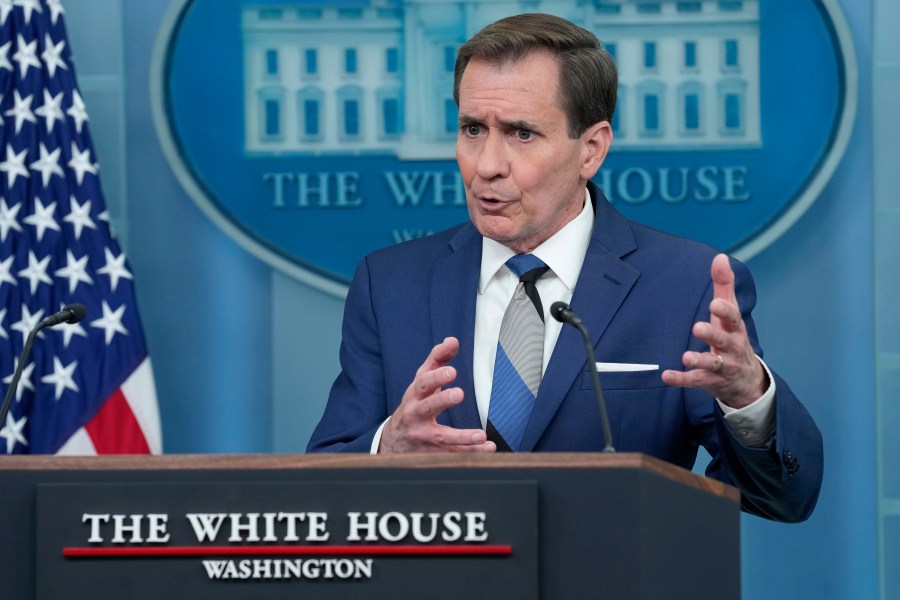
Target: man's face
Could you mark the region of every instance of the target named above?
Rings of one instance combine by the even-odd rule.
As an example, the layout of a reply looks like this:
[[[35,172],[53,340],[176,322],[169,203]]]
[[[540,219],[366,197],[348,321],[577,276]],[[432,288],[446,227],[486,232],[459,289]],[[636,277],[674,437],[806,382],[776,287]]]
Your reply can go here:
[[[515,62],[497,65],[478,60],[470,60],[461,78],[459,94],[460,126],[456,148],[456,154],[465,187],[470,218],[481,234],[497,241],[519,253],[529,252],[553,235],[578,214],[583,207],[585,182],[597,172],[611,140],[609,125],[605,122],[588,128],[578,139],[569,139],[567,131],[567,118],[557,99],[559,71],[556,61],[548,52],[536,51]]]

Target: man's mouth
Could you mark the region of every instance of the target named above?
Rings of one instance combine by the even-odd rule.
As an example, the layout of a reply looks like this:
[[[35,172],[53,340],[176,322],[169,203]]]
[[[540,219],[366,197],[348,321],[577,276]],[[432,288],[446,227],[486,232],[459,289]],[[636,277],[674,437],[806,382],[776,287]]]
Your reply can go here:
[[[499,208],[505,205],[510,203],[511,201],[504,198],[491,195],[476,195],[476,198],[481,205],[490,208]]]

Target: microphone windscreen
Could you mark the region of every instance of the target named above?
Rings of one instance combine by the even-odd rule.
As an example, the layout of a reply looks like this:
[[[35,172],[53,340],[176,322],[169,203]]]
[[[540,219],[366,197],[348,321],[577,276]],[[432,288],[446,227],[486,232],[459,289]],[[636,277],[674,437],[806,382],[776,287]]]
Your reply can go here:
[[[569,307],[566,303],[561,301],[557,301],[551,305],[550,310],[551,315],[555,319],[560,322],[565,322],[563,314]]]
[[[84,319],[87,313],[86,307],[83,304],[76,303],[67,305],[62,309],[65,311],[69,311],[71,315],[66,322],[72,324],[77,323]]]

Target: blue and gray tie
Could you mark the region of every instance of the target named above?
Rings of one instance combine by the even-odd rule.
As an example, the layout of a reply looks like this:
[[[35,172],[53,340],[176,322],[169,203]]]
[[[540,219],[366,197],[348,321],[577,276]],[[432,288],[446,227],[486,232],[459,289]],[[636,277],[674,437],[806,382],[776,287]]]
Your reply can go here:
[[[518,276],[520,281],[506,310],[502,321],[497,348],[487,426],[488,439],[494,441],[500,451],[518,451],[538,392],[542,375],[544,332],[544,317],[542,304],[534,283],[550,269],[541,260],[530,254],[516,255],[507,261],[506,266]]]

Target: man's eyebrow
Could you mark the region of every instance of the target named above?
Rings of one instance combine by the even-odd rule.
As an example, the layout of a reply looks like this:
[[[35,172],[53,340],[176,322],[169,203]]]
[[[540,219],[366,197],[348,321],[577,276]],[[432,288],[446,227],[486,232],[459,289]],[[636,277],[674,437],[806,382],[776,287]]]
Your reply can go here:
[[[540,130],[539,124],[534,123],[523,120],[515,120],[513,121],[501,121],[501,123],[505,128],[510,129],[523,130],[536,131]]]
[[[540,128],[538,124],[522,120],[514,120],[508,121],[500,120],[500,125],[505,129],[540,131]],[[470,115],[460,114],[458,119],[460,126],[464,126],[474,124],[482,124],[481,120]]]

